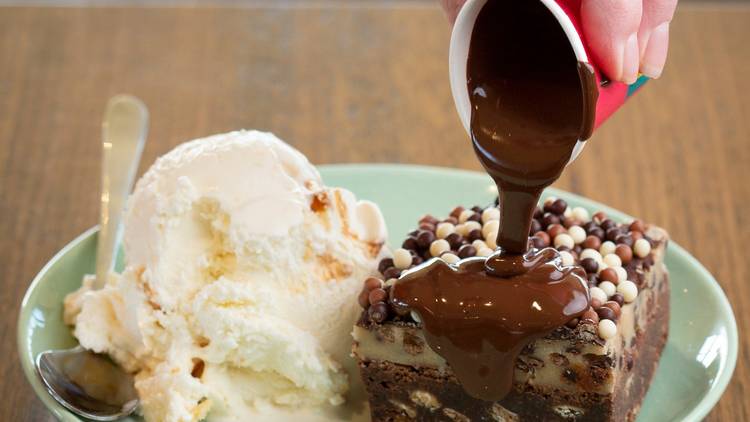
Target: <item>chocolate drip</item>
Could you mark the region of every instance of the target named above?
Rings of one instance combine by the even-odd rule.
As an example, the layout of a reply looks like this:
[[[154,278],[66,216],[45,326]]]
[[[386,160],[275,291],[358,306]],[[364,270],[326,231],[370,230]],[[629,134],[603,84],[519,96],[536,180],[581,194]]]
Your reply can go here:
[[[468,393],[484,400],[498,400],[510,391],[516,357],[526,344],[545,335],[588,309],[589,299],[584,282],[585,272],[579,267],[562,267],[556,250],[548,248],[521,256],[494,255],[487,261],[483,258],[470,258],[453,267],[441,260],[431,260],[425,265],[407,273],[399,280],[393,302],[396,307],[419,310],[428,344],[449,363],[453,371]],[[527,272],[505,280],[490,275],[490,267],[507,266],[525,266]]]
[[[433,260],[404,274],[392,290],[392,303],[398,310],[415,310],[421,317],[429,345],[446,360],[469,394],[485,400],[501,400],[511,390],[515,360],[524,346],[585,312],[590,306],[584,271],[579,267],[562,267],[559,255],[554,249],[528,250],[528,238],[533,212],[543,189],[557,179],[565,167],[577,142],[591,136],[597,92],[593,70],[586,63],[578,63],[564,32],[549,10],[540,1],[488,0],[477,18],[472,36],[467,67],[468,85],[472,107],[471,134],[474,149],[481,163],[498,186],[501,215],[497,243],[500,249],[489,258],[472,258],[451,266],[440,260]]]

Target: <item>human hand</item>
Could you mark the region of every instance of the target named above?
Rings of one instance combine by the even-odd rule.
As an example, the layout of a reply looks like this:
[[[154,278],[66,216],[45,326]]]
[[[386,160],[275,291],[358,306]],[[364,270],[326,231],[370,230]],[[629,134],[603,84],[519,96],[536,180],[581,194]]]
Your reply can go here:
[[[635,82],[639,71],[650,78],[658,78],[663,70],[667,54],[669,35],[669,26],[678,0],[582,0],[581,9],[582,26],[591,53],[606,75],[612,79],[630,84]],[[449,19],[452,24],[466,0],[441,0]]]

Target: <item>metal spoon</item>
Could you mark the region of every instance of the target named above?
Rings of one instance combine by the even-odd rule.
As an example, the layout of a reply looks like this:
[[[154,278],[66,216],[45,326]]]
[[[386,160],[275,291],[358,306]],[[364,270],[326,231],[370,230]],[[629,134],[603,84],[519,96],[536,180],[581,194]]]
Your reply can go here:
[[[100,222],[97,249],[95,290],[100,289],[105,285],[109,273],[112,269],[122,213],[127,197],[132,187],[146,136],[148,123],[148,112],[144,104],[133,96],[119,95],[109,99],[103,122],[103,147]],[[79,346],[68,350],[48,350],[37,355],[36,368],[48,391],[60,404],[76,414],[97,421],[112,421],[126,417],[136,409],[138,402],[132,377],[104,355],[98,355]]]

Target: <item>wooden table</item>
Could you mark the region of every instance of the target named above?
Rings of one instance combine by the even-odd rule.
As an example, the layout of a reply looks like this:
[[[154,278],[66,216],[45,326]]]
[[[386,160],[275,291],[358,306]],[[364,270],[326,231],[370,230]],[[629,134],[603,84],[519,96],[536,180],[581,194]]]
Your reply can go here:
[[[454,111],[447,81],[447,44],[449,32],[439,10],[430,4],[388,2],[387,7],[339,7],[335,6],[260,8],[0,8],[0,304],[0,421],[39,421],[51,419],[23,377],[16,353],[16,319],[22,295],[34,274],[65,243],[97,221],[100,117],[107,97],[126,91],[144,99],[152,111],[152,128],[141,171],[176,144],[192,138],[243,127],[271,130],[301,150],[315,163],[397,162],[479,169]],[[750,9],[689,6],[680,9],[673,25],[671,56],[663,79],[650,84],[600,130],[583,155],[558,183],[559,187],[580,193],[666,227],[675,239],[701,260],[721,283],[735,309],[741,334],[750,328],[750,257],[743,242],[750,239],[750,182],[747,174],[750,163]],[[742,336],[739,362],[731,385],[709,419],[727,421],[750,420],[750,338]]]

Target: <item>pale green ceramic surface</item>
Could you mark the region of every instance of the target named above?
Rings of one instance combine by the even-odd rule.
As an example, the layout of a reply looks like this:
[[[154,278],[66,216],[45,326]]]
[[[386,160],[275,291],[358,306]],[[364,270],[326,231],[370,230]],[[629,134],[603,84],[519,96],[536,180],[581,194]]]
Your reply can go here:
[[[704,267],[678,245],[670,243],[666,259],[672,284],[670,336],[657,373],[641,412],[639,421],[697,421],[703,418],[716,403],[730,380],[737,358],[737,329],[732,311],[724,294],[717,283]],[[322,166],[321,171],[327,185],[347,187],[361,198],[371,199],[380,205],[390,230],[391,239],[397,242],[413,227],[417,219],[424,213],[444,214],[457,204],[472,205],[489,203],[493,199],[490,180],[483,174],[455,170],[395,165],[347,165],[343,166]],[[39,397],[56,416],[65,421],[80,421],[53,401],[44,390],[33,369],[33,358],[45,349],[73,347],[76,343],[61,320],[63,296],[79,287],[83,274],[93,272],[96,241],[96,231],[92,228],[63,248],[37,275],[24,298],[18,326],[18,339],[21,362],[27,377]],[[604,210],[614,219],[629,220],[626,215],[575,195],[551,189],[548,194],[564,198],[573,206],[583,206],[591,210]]]

